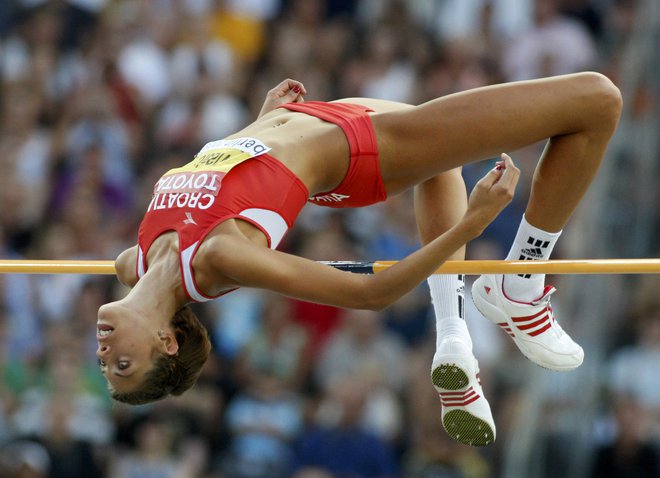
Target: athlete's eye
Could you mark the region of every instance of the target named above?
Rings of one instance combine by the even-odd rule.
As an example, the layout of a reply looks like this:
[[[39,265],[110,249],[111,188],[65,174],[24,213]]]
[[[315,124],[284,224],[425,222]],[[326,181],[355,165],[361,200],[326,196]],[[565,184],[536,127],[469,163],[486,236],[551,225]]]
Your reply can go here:
[[[123,370],[127,369],[130,365],[130,362],[126,361],[120,361],[119,360],[118,365],[119,370]]]

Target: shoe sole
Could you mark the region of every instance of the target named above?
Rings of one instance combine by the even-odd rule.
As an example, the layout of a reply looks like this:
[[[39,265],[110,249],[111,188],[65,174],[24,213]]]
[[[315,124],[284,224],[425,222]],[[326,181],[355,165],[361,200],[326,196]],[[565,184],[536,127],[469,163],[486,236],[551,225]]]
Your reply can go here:
[[[469,379],[467,373],[457,364],[444,363],[433,369],[432,376],[432,382],[436,387],[453,391],[467,387],[469,383]]]
[[[515,325],[510,321],[509,317],[496,306],[487,301],[481,294],[479,290],[475,292],[473,287],[472,296],[474,305],[483,316],[496,325],[500,323],[506,323],[511,331],[515,330]],[[563,367],[541,363],[533,358],[531,353],[525,346],[524,342],[512,336],[512,339],[522,354],[529,360],[535,364],[543,368],[554,371],[570,371],[575,369],[581,365],[582,361],[576,365]],[[496,317],[495,321],[490,317]],[[521,341],[524,345],[521,347]]]
[[[483,446],[488,445],[494,442],[495,438],[493,431],[488,423],[471,414],[465,410],[457,409],[447,412],[443,418],[443,426],[447,433],[454,439],[464,444],[472,446]]]
[[[442,420],[443,426],[446,432],[455,440],[461,443],[472,446],[484,446],[492,443],[495,439],[495,435],[493,429],[487,422],[463,409],[457,408],[446,413]],[[465,389],[469,386],[469,380],[468,373],[459,365],[455,363],[443,363],[432,370],[432,382],[438,388],[453,391]]]

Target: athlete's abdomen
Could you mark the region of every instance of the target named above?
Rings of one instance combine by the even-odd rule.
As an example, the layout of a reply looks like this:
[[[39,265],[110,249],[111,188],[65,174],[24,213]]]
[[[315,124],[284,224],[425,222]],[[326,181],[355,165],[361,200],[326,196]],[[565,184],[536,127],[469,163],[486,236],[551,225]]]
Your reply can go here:
[[[228,139],[245,136],[255,137],[271,148],[270,154],[276,158],[298,177],[310,191],[311,195],[331,189],[341,182],[348,168],[350,152],[348,143],[343,132],[338,126],[309,115],[290,111],[281,108],[269,113],[244,129],[228,137]]]

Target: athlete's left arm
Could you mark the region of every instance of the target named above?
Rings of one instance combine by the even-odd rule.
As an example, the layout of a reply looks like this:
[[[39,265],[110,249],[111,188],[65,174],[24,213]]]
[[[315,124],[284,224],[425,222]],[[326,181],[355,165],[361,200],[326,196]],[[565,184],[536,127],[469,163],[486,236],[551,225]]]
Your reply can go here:
[[[304,96],[307,92],[303,84],[299,81],[290,79],[286,79],[267,92],[266,98],[258,116],[260,118],[265,114],[284,104],[292,102],[300,103],[304,101]]]
[[[427,245],[386,270],[377,274],[357,274],[341,271],[314,261],[263,247],[237,236],[229,235],[217,235],[212,238],[213,242],[208,244],[206,262],[212,274],[229,282],[232,287],[241,286],[268,290],[301,300],[345,308],[382,310],[411,290],[436,270],[450,255],[480,232],[483,221],[476,220],[477,226],[462,222]]]
[[[391,304],[435,272],[440,265],[462,246],[479,235],[511,200],[519,177],[519,171],[507,155],[502,162],[479,181],[470,195],[467,211],[461,220],[447,231],[386,270],[372,275],[344,272],[314,261],[259,246],[238,235],[219,234],[209,239],[207,262],[212,274],[228,279],[233,285],[266,289],[303,300],[341,307],[380,310]]]
[[[367,297],[358,293],[365,288],[363,275],[340,271],[332,267],[314,261],[260,246],[236,236],[226,235],[216,235],[206,244],[208,252],[205,256],[213,274],[230,281],[232,287],[251,287],[269,290],[299,299],[338,307],[355,308],[369,308]]]

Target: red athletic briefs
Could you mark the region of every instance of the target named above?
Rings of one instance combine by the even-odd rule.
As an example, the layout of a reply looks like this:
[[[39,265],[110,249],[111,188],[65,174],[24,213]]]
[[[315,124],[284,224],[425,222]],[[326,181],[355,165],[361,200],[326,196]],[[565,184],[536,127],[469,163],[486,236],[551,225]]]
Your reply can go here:
[[[228,219],[237,218],[250,222],[264,232],[272,249],[276,248],[285,234],[293,225],[300,211],[308,200],[316,204],[333,207],[360,207],[384,200],[386,196],[379,170],[377,150],[373,129],[365,107],[340,103],[309,102],[302,104],[287,104],[285,108],[314,116],[339,125],[345,133],[350,145],[351,159],[347,175],[336,189],[310,198],[306,186],[287,167],[267,153],[271,149],[256,138],[241,138],[217,141],[206,144],[189,164],[167,171],[155,184],[153,196],[138,231],[138,257],[136,271],[138,277],[142,277],[147,269],[146,257],[153,241],[165,232],[176,231],[179,241],[180,266],[185,290],[191,301],[202,302],[216,298],[204,294],[196,284],[191,264],[198,247],[215,226]]]
[[[387,197],[381,175],[378,154],[378,149],[371,119],[367,113],[373,110],[360,105],[334,102],[330,103],[311,101],[302,103],[289,103],[279,107],[307,114],[335,124],[342,128],[349,143],[350,153],[350,159],[349,168],[344,179],[336,188],[331,191],[320,193],[310,198],[310,202],[322,206],[342,208],[349,207],[361,207],[384,201]]]

